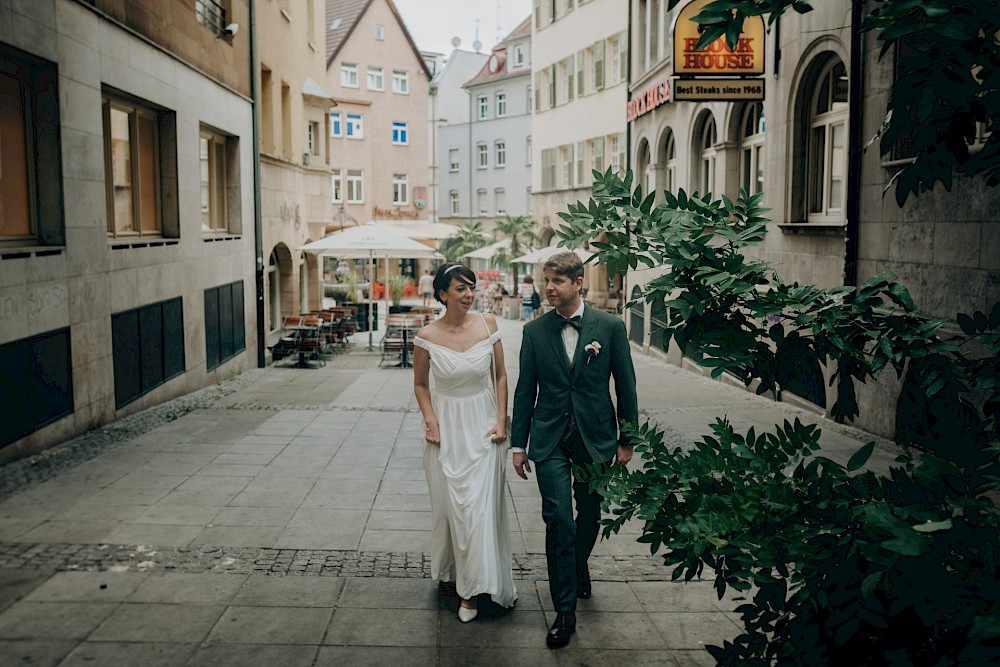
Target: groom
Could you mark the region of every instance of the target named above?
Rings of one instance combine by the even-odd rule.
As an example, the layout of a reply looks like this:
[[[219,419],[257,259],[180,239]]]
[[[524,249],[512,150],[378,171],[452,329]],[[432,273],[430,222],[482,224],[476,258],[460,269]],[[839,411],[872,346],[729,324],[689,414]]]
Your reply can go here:
[[[577,254],[568,252],[555,255],[544,264],[545,296],[554,310],[524,325],[520,359],[520,373],[514,396],[511,441],[515,472],[525,480],[533,462],[542,499],[542,513],[546,528],[546,551],[550,591],[557,616],[546,637],[549,648],[565,647],[576,628],[576,598],[591,598],[592,591],[587,561],[598,536],[601,497],[573,478],[572,464],[611,463],[627,464],[632,456],[632,445],[619,438],[615,409],[609,390],[609,378],[614,378],[618,418],[636,422],[638,417],[635,374],[623,320],[582,304],[583,267]],[[572,507],[574,495],[576,504],[575,520]]]

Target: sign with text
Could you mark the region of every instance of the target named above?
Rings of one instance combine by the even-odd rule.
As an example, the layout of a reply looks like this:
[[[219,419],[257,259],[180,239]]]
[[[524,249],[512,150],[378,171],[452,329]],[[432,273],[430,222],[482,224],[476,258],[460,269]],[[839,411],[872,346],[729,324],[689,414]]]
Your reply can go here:
[[[763,17],[746,17],[736,48],[730,49],[723,35],[699,51],[695,47],[704,29],[702,25],[693,20],[711,0],[693,0],[680,11],[675,24],[674,33],[674,74],[689,76],[715,76],[760,75],[764,73],[765,32]]]
[[[760,101],[764,99],[765,82],[763,78],[747,79],[730,79],[704,78],[702,79],[677,79],[673,81],[673,100],[678,101]]]
[[[637,118],[645,114],[659,106],[671,100],[671,81],[669,77],[665,77],[660,81],[652,85],[627,103],[627,122],[631,122]]]

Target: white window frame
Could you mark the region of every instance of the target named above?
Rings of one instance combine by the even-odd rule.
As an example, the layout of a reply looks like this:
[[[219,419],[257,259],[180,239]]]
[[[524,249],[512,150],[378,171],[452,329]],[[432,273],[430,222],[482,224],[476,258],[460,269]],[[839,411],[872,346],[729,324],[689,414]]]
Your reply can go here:
[[[847,174],[847,135],[848,101],[837,102],[834,98],[834,71],[838,66],[843,68],[844,64],[839,59],[833,59],[823,67],[817,79],[818,83],[811,97],[809,111],[809,125],[806,137],[807,145],[806,172],[806,209],[808,223],[842,223],[845,218]],[[828,86],[829,109],[817,109],[824,86]],[[840,196],[833,202],[834,181],[839,181]],[[841,145],[839,149],[834,143],[839,134]],[[817,180],[821,181],[821,188],[817,188]],[[818,180],[818,170],[822,170]]]
[[[481,188],[476,191],[478,215],[481,216],[489,216],[487,197],[488,192],[485,188]]]
[[[541,183],[542,191],[555,190],[556,166],[556,159],[557,149],[553,148],[547,148],[541,150],[541,161],[542,165],[541,174]]]
[[[344,199],[344,174],[342,169],[338,168],[332,170],[331,175],[331,199],[332,203],[343,203]]]
[[[573,144],[567,144],[559,147],[559,158],[561,177],[560,188],[569,189],[573,189],[574,149]]]
[[[697,190],[702,197],[714,192],[716,183],[716,177],[717,151],[715,147],[718,138],[715,120],[713,114],[706,114],[701,125],[698,137],[697,151],[698,155]]]
[[[392,141],[393,145],[408,145],[408,122],[400,121],[392,121]]]
[[[408,95],[409,94],[408,71],[392,70],[392,93]]]
[[[483,95],[477,97],[477,120],[484,120],[488,118],[488,114],[489,104],[487,96]]]
[[[503,140],[497,140],[494,145],[495,147],[495,168],[506,168],[506,142]]]
[[[340,138],[344,136],[344,132],[343,117],[341,112],[330,112],[330,138]]]
[[[408,174],[393,174],[392,181],[392,200],[394,205],[409,205]]]
[[[676,137],[672,131],[667,141],[668,141],[666,149],[666,171],[665,176],[666,178],[665,189],[675,194],[678,186],[677,178],[678,160],[677,162]]]
[[[384,67],[369,66],[367,69],[366,82],[366,86],[368,90],[377,91],[384,91]]]
[[[525,48],[523,44],[519,44],[514,46],[512,63],[514,68],[519,68],[523,66],[525,62]]]
[[[496,188],[494,192],[494,199],[496,214],[498,216],[503,216],[507,215],[505,196],[505,188]]]
[[[590,140],[591,162],[591,170],[603,173],[606,168],[604,160],[604,153],[605,141],[604,137],[598,137]]]
[[[384,41],[384,25],[380,24],[375,24],[374,34],[376,41]]]
[[[457,147],[450,147],[448,152],[449,158],[449,171],[453,173],[460,171],[460,149]]]
[[[764,116],[761,102],[745,104],[741,117],[740,130],[741,135],[740,154],[740,184],[751,195],[764,191],[764,161],[765,151]]]
[[[364,138],[364,118],[363,114],[357,114],[347,113],[346,117],[345,136],[350,139],[360,140]]]
[[[343,87],[354,88],[359,88],[359,80],[358,65],[355,63],[342,63],[340,67],[341,79],[341,84]]]
[[[319,141],[319,123],[315,121],[307,121],[307,152],[312,155],[318,156],[320,154],[319,149],[320,142]]]
[[[486,169],[488,166],[488,158],[489,154],[488,145],[484,142],[479,142],[476,147],[477,151],[477,169]]]
[[[532,166],[532,136],[528,135],[525,140],[526,152],[526,166]]]
[[[507,116],[507,105],[505,92],[497,92],[495,96],[495,117],[500,118]]]
[[[347,199],[348,203],[364,203],[364,174],[363,170],[348,170],[347,175]]]
[[[449,208],[451,216],[458,216],[460,211],[460,205],[459,194],[456,190],[449,191]]]

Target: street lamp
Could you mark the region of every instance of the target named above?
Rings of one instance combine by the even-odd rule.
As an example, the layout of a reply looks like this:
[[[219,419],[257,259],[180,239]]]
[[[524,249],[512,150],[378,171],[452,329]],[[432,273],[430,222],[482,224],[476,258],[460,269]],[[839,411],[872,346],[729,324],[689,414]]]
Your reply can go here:
[[[340,231],[342,232],[347,222],[353,223],[354,226],[358,226],[358,221],[346,212],[342,202],[338,211],[333,217],[335,222],[339,222]]]

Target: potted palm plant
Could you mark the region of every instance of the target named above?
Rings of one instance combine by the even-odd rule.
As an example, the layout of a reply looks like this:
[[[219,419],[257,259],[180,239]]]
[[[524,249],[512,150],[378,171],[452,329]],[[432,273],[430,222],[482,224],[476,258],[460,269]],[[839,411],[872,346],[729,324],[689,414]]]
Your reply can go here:
[[[411,307],[401,305],[401,301],[407,286],[411,282],[408,278],[401,274],[396,274],[388,278],[388,289],[391,302],[390,313],[399,313],[408,312]]]

